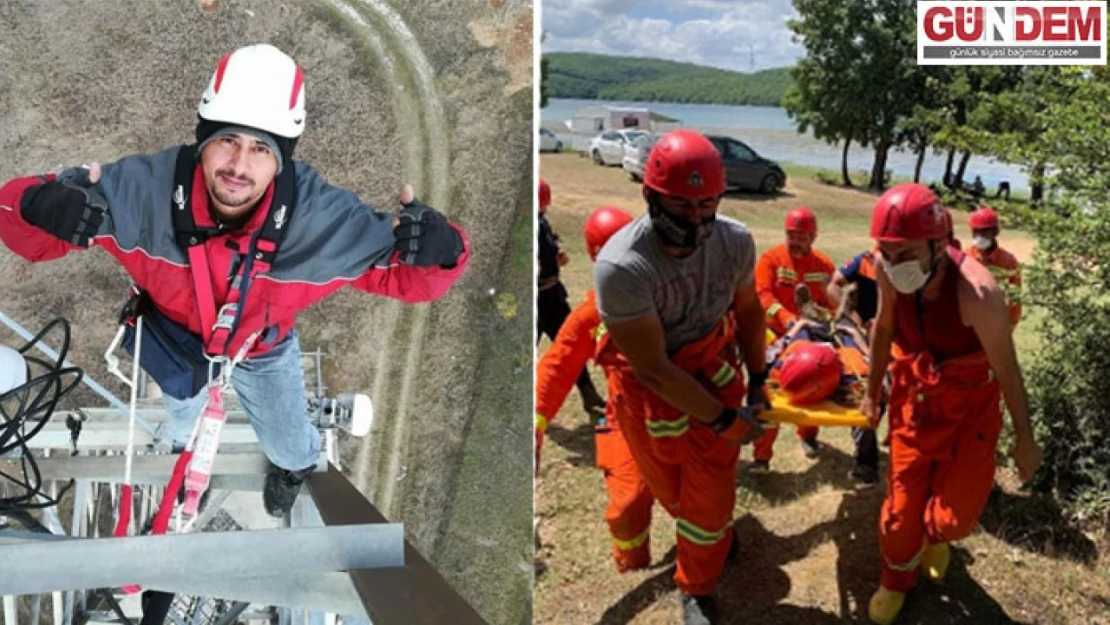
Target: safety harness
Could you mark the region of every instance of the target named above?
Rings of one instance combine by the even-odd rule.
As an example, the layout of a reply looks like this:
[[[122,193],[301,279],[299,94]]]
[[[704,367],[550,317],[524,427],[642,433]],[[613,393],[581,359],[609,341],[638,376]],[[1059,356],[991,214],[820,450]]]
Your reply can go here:
[[[224,228],[198,227],[194,220],[190,201],[196,165],[196,146],[182,146],[176,159],[172,213],[176,244],[187,252],[198,309],[201,318],[205,353],[211,357],[229,357],[228,350],[236,334],[251,284],[258,274],[268,272],[276,257],[297,203],[295,168],[288,162],[277,177],[273,197],[262,228],[252,236],[245,249],[239,248],[241,266],[232,280],[225,303],[217,310],[212,285],[212,278],[204,245],[208,239],[224,233]]]
[[[147,295],[136,288],[122,315],[120,329],[107,355],[111,367],[115,347],[127,333],[136,364],[132,380],[132,422],[129,426],[127,477],[129,483],[138,367],[139,361],[161,387],[164,383],[154,371],[161,372],[166,380],[180,380],[181,375],[202,379],[208,390],[208,398],[185,449],[180,453],[152,524],[150,535],[158,535],[166,532],[177,494],[184,485],[186,514],[196,520],[201,497],[209,486],[212,467],[226,415],[222,396],[231,386],[231,373],[261,334],[261,330],[248,337],[233,355],[231,350],[252,280],[272,266],[296,205],[295,168],[288,162],[277,178],[273,196],[262,228],[238,249],[239,257],[225,303],[217,310],[211,272],[204,246],[209,238],[223,234],[225,228],[197,227],[190,202],[196,167],[196,145],[180,147],[176,161],[171,209],[176,243],[187,252],[203,334],[200,346],[190,333],[159,314]],[[162,328],[148,334],[158,348],[148,362],[140,346],[143,318],[163,323]],[[130,525],[130,486],[128,482],[115,533],[116,537],[126,535]],[[125,593],[139,592],[139,586],[125,585]],[[200,365],[195,351],[201,351],[207,366]],[[203,377],[199,376],[201,366],[206,370]]]

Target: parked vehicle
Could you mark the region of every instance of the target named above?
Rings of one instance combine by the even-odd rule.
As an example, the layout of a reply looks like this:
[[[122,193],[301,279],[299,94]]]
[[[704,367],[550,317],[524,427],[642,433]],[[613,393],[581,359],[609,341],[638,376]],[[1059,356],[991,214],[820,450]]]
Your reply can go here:
[[[646,134],[637,138],[625,147],[624,157],[622,161],[622,168],[629,173],[633,181],[642,182],[644,169],[651,149],[659,137],[659,135],[653,134]]]
[[[726,171],[727,182],[729,189],[757,191],[767,194],[773,194],[785,186],[787,177],[783,169],[775,162],[762,157],[746,144],[732,137],[719,135],[707,135],[721,153]]]
[[[622,165],[625,154],[625,147],[631,145],[637,138],[650,134],[645,130],[614,130],[606,131],[594,138],[590,143],[589,150],[591,158],[596,165]]]
[[[541,127],[539,130],[539,148],[540,152],[553,152],[558,153],[562,151],[563,145],[556,135],[546,128]]]

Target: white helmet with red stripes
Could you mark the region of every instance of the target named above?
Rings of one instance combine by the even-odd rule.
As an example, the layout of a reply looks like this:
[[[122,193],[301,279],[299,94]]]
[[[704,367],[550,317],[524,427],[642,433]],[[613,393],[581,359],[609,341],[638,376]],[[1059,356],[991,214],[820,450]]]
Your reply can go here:
[[[283,137],[294,139],[301,135],[305,126],[305,96],[303,72],[291,57],[270,44],[257,44],[240,48],[222,57],[198,106],[198,115],[207,121],[221,122],[255,128]]]

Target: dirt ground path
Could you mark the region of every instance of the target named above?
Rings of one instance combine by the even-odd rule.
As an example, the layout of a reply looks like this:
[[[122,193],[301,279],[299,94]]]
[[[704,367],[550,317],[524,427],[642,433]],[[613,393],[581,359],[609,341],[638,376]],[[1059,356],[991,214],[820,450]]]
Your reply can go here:
[[[751,460],[750,448],[744,450],[736,483],[735,525],[740,537],[740,558],[724,572],[717,595],[725,623],[762,625],[866,623],[866,605],[880,577],[876,521],[885,486],[861,488],[848,478],[854,449],[847,431],[826,428],[820,436],[826,444],[818,460],[806,460],[789,426],[778,438],[770,476],[750,476],[744,470]],[[1018,492],[1011,468],[1000,468],[998,483],[975,534],[955,546],[949,577],[943,585],[924,585],[909,597],[900,624],[989,624],[1086,625],[1110,622],[1110,558],[1105,537],[1085,534],[1067,525],[1049,502]],[[606,499],[602,476],[595,467],[592,429],[574,390],[548,432],[537,485],[537,512],[541,542],[536,590],[536,623],[548,625],[606,624],[669,624],[681,621],[674,584],[674,521],[657,505],[651,533],[654,566],[647,571],[618,575],[609,556],[610,541],[603,515]],[[615,204],[638,214],[643,210],[638,188],[620,170],[596,167],[573,155],[542,156],[541,173],[554,189],[550,221],[573,257],[563,274],[573,302],[580,302],[593,277],[584,252],[581,229],[586,214],[600,204]],[[805,203],[817,212],[822,232],[817,244],[839,261],[866,246],[866,218],[873,195],[828,187],[809,180],[791,180],[783,197],[742,196],[725,200],[723,210],[752,226],[761,250],[779,241],[782,216],[793,206]],[[1007,240],[1030,241],[1018,233],[1006,233]],[[602,389],[599,371],[593,377]]]

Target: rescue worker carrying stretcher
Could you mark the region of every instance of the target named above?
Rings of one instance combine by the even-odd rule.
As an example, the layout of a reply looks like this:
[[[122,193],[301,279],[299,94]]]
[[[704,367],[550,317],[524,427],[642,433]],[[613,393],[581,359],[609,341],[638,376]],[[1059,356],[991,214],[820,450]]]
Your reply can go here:
[[[882,564],[881,586],[869,603],[869,618],[878,624],[895,622],[907,592],[915,585],[919,568],[932,580],[944,577],[949,561],[949,542],[967,537],[978,523],[994,480],[997,441],[1002,424],[1000,397],[1004,397],[1013,423],[1015,441],[1012,453],[1022,480],[1030,480],[1043,458],[1031,431],[1026,394],[1011,335],[1003,294],[986,267],[949,244],[944,212],[936,195],[922,184],[904,183],[891,188],[879,198],[873,211],[870,234],[880,247],[876,273],[880,296],[873,334],[871,370],[861,410],[878,427],[882,380],[889,367],[892,378],[888,409],[891,438],[887,493],[881,511],[879,529]],[[892,362],[892,342],[900,352]]]
[[[560,239],[549,224],[546,214],[552,199],[551,187],[541,177],[538,188],[539,212],[539,225],[537,255],[538,264],[536,314],[536,345],[545,333],[553,342],[564,322],[571,313],[567,291],[560,277],[560,268],[569,262],[569,256],[561,246]],[[604,411],[607,403],[596,389],[584,365],[577,373],[576,383],[585,412]]]
[[[806,207],[797,207],[789,212],[785,219],[786,242],[768,250],[759,259],[756,270],[756,286],[762,305],[766,312],[769,328],[778,336],[785,335],[799,319],[803,312],[798,301],[799,294],[827,315],[831,308],[827,299],[826,288],[836,268],[830,257],[812,248],[818,234],[817,219],[812,210]],[[773,426],[754,444],[754,461],[750,468],[753,473],[767,473],[773,454],[773,446],[778,434],[778,428]],[[797,426],[796,433],[805,454],[809,458],[817,457],[819,428],[812,426]]]
[[[651,564],[649,533],[654,500],[620,430],[616,413],[610,401],[604,416],[595,428],[596,464],[603,472],[609,500],[605,516],[612,538],[612,553],[619,572],[645,568]],[[589,289],[584,302],[577,306],[567,318],[555,339],[536,364],[536,399],[535,452],[537,473],[544,435],[550,422],[558,412],[575,382],[575,372],[584,369],[587,362],[595,357],[600,336],[606,332],[597,309],[595,290]],[[627,212],[615,207],[604,206],[595,210],[587,219],[584,227],[587,253],[595,261],[598,253],[611,236],[634,220]],[[605,370],[607,380],[612,372]]]
[[[127,156],[108,165],[67,169],[60,174],[16,178],[0,188],[0,238],[13,252],[32,262],[53,260],[96,244],[123,265],[142,293],[143,335],[140,364],[160,386],[173,421],[174,451],[184,449],[208,395],[209,361],[245,357],[233,370],[232,382],[267,457],[274,466],[267,476],[263,497],[267,512],[278,517],[290,509],[307,474],[318,461],[320,434],[309,422],[295,318],[302,309],[348,285],[365,292],[413,303],[437,300],[459,279],[469,260],[466,233],[404,190],[399,214],[378,211],[360,201],[354,193],[328,185],[315,169],[292,158],[306,124],[304,75],[294,60],[273,46],[261,44],[238,49],[221,58],[198,105],[194,144],[172,147],[156,154]]]
[[[844,304],[854,299],[848,307],[853,320],[868,336],[877,310],[878,288],[875,279],[877,248],[862,252],[836,270],[827,288],[827,296],[831,305],[839,308]],[[851,432],[854,444],[854,464],[850,476],[866,484],[874,484],[878,482],[879,474],[879,451],[876,431],[869,428],[852,428]]]
[[[735,498],[734,479],[740,444],[749,443],[763,433],[760,421],[752,415],[769,404],[763,388],[766,380],[764,313],[754,286],[755,244],[745,225],[716,213],[726,186],[720,153],[704,135],[685,128],[665,134],[652,147],[645,167],[643,193],[649,211],[612,237],[599,254],[595,270],[599,313],[608,331],[602,338],[596,362],[610,369],[610,396],[616,420],[652,494],[677,521],[677,569],[675,578],[682,600],[684,624],[714,623],[716,610],[712,595],[734,539],[731,519]],[[738,365],[737,342],[742,350],[749,378],[746,386]]]

